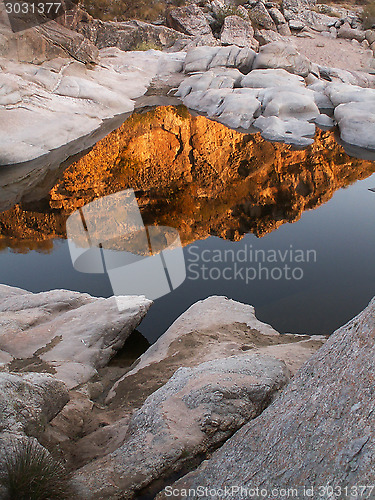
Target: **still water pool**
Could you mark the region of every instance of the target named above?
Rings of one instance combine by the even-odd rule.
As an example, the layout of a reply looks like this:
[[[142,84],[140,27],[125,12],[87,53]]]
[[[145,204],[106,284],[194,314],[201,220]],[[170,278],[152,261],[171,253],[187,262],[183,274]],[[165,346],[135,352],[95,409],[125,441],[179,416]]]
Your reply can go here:
[[[375,293],[375,268],[373,260],[375,244],[375,192],[369,190],[375,187],[375,163],[350,157],[336,142],[333,132],[318,132],[314,145],[303,151],[296,151],[285,145],[267,143],[257,135],[242,134],[201,117],[191,117],[184,108],[163,107],[131,117],[117,130],[101,141],[82,159],[56,174],[53,182],[37,181],[13,186],[8,204],[0,215],[0,282],[35,292],[59,288],[70,289],[106,297],[113,294],[106,274],[83,274],[74,270],[66,241],[65,223],[70,214],[90,201],[125,189],[134,188],[145,224],[175,227],[180,232],[187,268],[187,279],[178,289],[156,301],[138,330],[150,341],[155,341],[177,317],[196,301],[211,295],[223,295],[255,306],[257,317],[284,333],[330,334],[365,307]]]

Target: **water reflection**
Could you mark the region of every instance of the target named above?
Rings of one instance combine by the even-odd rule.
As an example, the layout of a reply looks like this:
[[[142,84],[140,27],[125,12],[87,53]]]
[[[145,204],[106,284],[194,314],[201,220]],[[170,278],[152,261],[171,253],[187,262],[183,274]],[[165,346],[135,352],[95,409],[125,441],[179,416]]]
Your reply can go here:
[[[36,179],[29,173],[10,188],[8,198],[3,184],[2,207],[7,209],[0,216],[0,249],[9,247],[18,252],[24,253],[30,250],[49,252],[53,250],[54,240],[66,237],[66,220],[72,212],[98,198],[130,188],[135,189],[144,223],[176,227],[179,231],[184,245],[214,235],[237,242],[249,231],[259,238],[273,231],[285,223],[298,221],[304,211],[316,208],[329,200],[337,190],[369,176],[375,171],[375,163],[348,156],[336,141],[333,132],[318,131],[314,145],[304,150],[294,150],[288,145],[265,142],[259,135],[242,134],[203,117],[192,117],[184,107],[159,107],[144,114],[135,114],[120,127],[102,140],[85,156],[70,166],[47,170],[44,176]],[[5,175],[9,186],[9,170],[0,177],[0,185]],[[15,199],[21,201],[10,208]]]
[[[139,329],[151,341],[155,341],[177,317],[193,303],[210,295],[224,295],[255,306],[259,319],[270,323],[280,332],[329,334],[364,308],[374,294],[375,268],[373,262],[375,210],[374,179],[375,163],[350,157],[336,141],[333,132],[317,131],[315,143],[307,149],[297,151],[284,144],[266,142],[258,135],[241,134],[203,117],[192,117],[184,107],[161,107],[143,114],[135,114],[116,130],[103,139],[87,154],[71,165],[42,164],[31,169],[0,169],[0,225],[0,282],[36,291],[63,287],[105,297],[113,294],[107,275],[83,274],[74,270],[66,241],[66,222],[70,214],[92,201],[131,188],[135,189],[144,224],[178,228],[188,263],[192,249],[199,255],[207,251],[238,252],[247,248],[268,252],[285,251],[290,248],[315,251],[317,258],[303,266],[303,280],[256,279],[247,284],[242,280],[194,280],[194,273],[187,270],[187,279],[178,289],[156,301]],[[210,265],[201,260],[196,265]]]

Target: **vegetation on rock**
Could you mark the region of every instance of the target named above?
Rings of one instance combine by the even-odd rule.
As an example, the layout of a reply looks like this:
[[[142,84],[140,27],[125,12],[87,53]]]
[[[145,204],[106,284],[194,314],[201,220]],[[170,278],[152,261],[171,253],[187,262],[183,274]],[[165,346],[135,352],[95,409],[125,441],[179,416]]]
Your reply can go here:
[[[4,468],[5,470],[0,479],[0,484],[6,488],[9,496],[9,500],[56,500],[69,498],[68,493],[68,481],[69,477],[62,463],[56,460],[43,448],[36,441],[28,440],[16,440],[6,453]]]

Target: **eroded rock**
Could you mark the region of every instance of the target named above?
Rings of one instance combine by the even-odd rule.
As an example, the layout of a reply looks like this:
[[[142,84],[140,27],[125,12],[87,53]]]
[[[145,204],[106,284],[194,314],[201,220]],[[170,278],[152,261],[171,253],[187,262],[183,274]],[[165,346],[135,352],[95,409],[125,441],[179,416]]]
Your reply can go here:
[[[261,29],[271,30],[276,31],[276,26],[271,16],[266,8],[264,3],[262,1],[258,1],[249,11],[249,15],[254,27]]]
[[[123,377],[115,383],[108,395],[107,401],[118,404],[126,397],[131,397],[130,388],[135,386],[142,387],[142,391],[147,391],[149,386],[155,387],[154,374],[163,373],[164,383],[181,366],[192,367],[204,362],[240,354],[247,350],[261,354],[270,355],[286,362],[289,369],[294,373],[299,366],[307,359],[325,339],[314,337],[314,342],[311,337],[295,335],[280,335],[270,326],[257,320],[253,307],[229,299],[225,297],[214,296],[198,302],[192,306],[172,324],[170,328],[140,357],[136,366]]]
[[[93,43],[100,49],[111,47],[116,47],[124,51],[136,50],[149,48],[167,49],[172,47],[177,43],[184,45],[190,42],[191,37],[173,29],[163,26],[158,26],[138,20],[133,20],[121,22],[115,22],[111,21],[105,22],[98,20],[93,20],[90,22],[80,22],[77,30]]]
[[[34,369],[53,374],[71,388],[89,380],[96,373],[96,369],[107,364],[109,360],[124,344],[130,334],[140,322],[151,305],[151,301],[141,297],[123,297],[123,309],[120,313],[115,298],[107,299],[94,298],[86,294],[61,290],[36,294],[20,292],[16,289],[1,285],[2,299],[0,306],[0,350],[13,359],[8,365],[12,370],[26,370],[29,365]]]
[[[124,53],[115,48],[101,50],[102,64],[91,70],[81,63],[68,59],[54,59],[38,66],[1,59],[0,63],[3,70],[0,76],[1,83],[0,112],[0,165],[6,165],[27,162],[48,154],[52,151],[61,148],[62,156],[58,163],[88,147],[84,140],[79,144],[74,143],[75,139],[87,137],[90,142],[90,136],[102,127],[105,120],[134,110],[134,99],[144,94],[153,78],[167,79],[170,74],[182,69],[182,59],[185,54],[171,55],[157,51]]]
[[[167,20],[168,26],[187,35],[195,36],[198,35],[212,35],[212,32],[208,22],[200,8],[194,4],[190,4],[186,6],[178,7],[169,11],[167,15]]]

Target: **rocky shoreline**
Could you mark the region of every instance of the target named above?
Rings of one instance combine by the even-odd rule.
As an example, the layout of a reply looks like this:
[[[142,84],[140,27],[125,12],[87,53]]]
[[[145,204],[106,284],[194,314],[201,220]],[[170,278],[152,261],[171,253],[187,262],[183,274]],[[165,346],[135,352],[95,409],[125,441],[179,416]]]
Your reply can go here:
[[[165,486],[173,484],[175,498],[186,498],[200,486],[220,491],[236,486],[247,488],[297,488],[302,499],[305,489],[323,486],[352,488],[359,484],[371,485],[375,478],[373,407],[375,300],[359,315],[328,338],[279,333],[257,319],[252,306],[214,295],[194,304],[130,367],[110,363],[123,350],[153,303],[144,297],[115,297],[103,299],[61,289],[37,294],[0,284],[0,499],[9,499],[9,455],[23,443],[54,463],[64,463],[70,498],[99,499],[134,498],[143,494],[163,499],[171,496]],[[171,8],[157,24],[135,21],[97,21],[79,9],[58,20],[14,34],[0,2],[0,202],[5,208],[23,198],[14,188],[15,178],[23,184],[27,195],[34,189],[45,189],[66,160],[87,150],[134,111],[140,99],[169,94],[195,112],[239,132],[259,131],[263,139],[303,148],[313,143],[316,128],[330,129],[336,126],[348,152],[359,147],[369,159],[375,159],[375,77],[374,73],[375,29],[365,30],[358,11],[317,5],[313,0],[285,0],[280,4],[251,0],[242,7],[216,0]],[[318,63],[296,49],[295,39],[343,40],[368,57],[368,66],[349,70]],[[222,498],[221,493],[206,494],[200,498]]]
[[[63,459],[73,473],[72,484],[81,498],[130,498],[138,491],[158,480],[202,460],[210,451],[218,447],[247,422],[256,417],[272,402],[302,364],[325,342],[325,338],[302,335],[280,335],[271,327],[257,320],[252,307],[223,297],[210,297],[195,304],[172,324],[166,333],[129,368],[121,370],[106,367],[111,357],[125,345],[126,340],[147,312],[151,302],[141,297],[122,297],[123,311],[119,312],[113,299],[95,299],[87,295],[63,290],[34,294],[7,286],[1,286],[0,383],[3,388],[2,395],[1,439],[5,449],[15,439],[36,439],[57,458]],[[179,424],[183,412],[184,428]]]
[[[1,290],[0,378],[1,392],[0,440],[4,451],[17,441],[34,443],[58,460],[63,460],[70,473],[69,486],[74,495],[86,499],[134,498],[147,488],[155,495],[177,475],[196,469],[172,486],[179,492],[202,484],[212,488],[223,488],[235,483],[250,488],[245,471],[254,470],[250,484],[300,488],[339,478],[341,487],[351,487],[354,480],[373,481],[372,455],[373,431],[366,423],[373,399],[369,383],[372,371],[374,303],[329,338],[279,334],[272,327],[257,320],[253,307],[222,297],[210,297],[193,305],[129,368],[101,370],[122,346],[152,304],[141,297],[123,297],[123,312],[117,310],[112,299],[95,299],[85,294],[60,290],[36,294],[2,285]],[[0,454],[0,471],[4,466],[5,456]],[[269,461],[267,466],[257,467],[258,461]],[[236,473],[231,472],[230,464],[236,464]],[[157,498],[169,497],[167,490]],[[323,461],[318,472],[315,465]],[[189,498],[182,493],[178,498]],[[0,497],[7,498],[4,490]]]
[[[359,147],[374,153],[375,75],[371,74],[372,54],[370,46],[374,48],[375,30],[362,30],[358,13],[343,9],[329,10],[331,16],[319,12],[313,1],[284,0],[281,10],[269,2],[265,4],[260,1],[235,8],[215,0],[202,8],[194,4],[169,10],[165,20],[167,26],[155,25],[137,21],[119,23],[94,20],[80,11],[73,21],[66,15],[62,26],[55,21],[18,33],[12,33],[2,5],[0,5],[0,35],[4,43],[0,56],[0,132],[0,165],[33,165],[36,159],[48,163],[60,164],[67,158],[94,144],[103,122],[134,110],[135,100],[145,94],[155,82],[160,82],[168,89],[178,88],[176,95],[190,108],[235,129],[244,130],[260,130],[264,138],[303,147],[312,143],[316,125],[323,128],[337,125],[343,142],[350,147]],[[368,50],[369,71],[351,71],[329,67],[312,62],[295,48],[293,39],[323,35],[328,39],[354,40],[362,50]],[[165,50],[138,50],[150,44]],[[74,141],[84,137],[86,142],[78,144]]]

